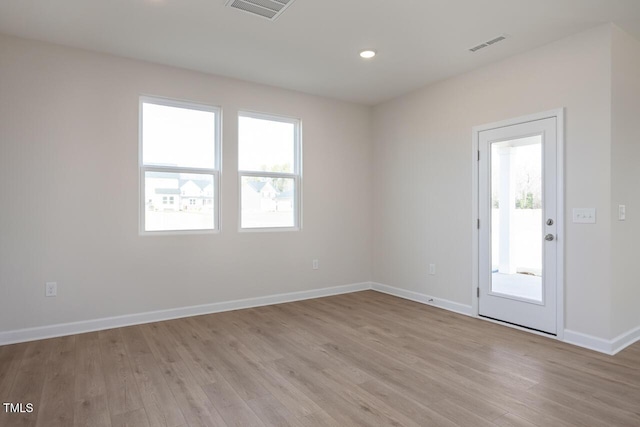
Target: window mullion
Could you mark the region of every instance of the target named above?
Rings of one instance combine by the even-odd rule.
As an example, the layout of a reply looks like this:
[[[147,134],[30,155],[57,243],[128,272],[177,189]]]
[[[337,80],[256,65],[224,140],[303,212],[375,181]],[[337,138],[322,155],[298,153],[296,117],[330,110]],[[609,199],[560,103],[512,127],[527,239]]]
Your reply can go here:
[[[216,169],[202,168],[176,167],[173,166],[169,167],[161,166],[143,165],[142,167],[143,171],[148,172],[163,172],[170,173],[189,174],[212,175],[218,171]]]
[[[261,177],[270,178],[287,178],[292,179],[297,178],[298,174],[289,173],[267,172],[242,171],[238,171],[241,176]]]

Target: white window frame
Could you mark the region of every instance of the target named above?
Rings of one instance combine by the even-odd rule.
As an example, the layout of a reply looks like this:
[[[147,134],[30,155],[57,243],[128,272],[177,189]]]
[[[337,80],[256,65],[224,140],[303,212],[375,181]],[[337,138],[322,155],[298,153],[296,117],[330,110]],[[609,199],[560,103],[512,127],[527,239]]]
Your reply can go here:
[[[193,234],[217,234],[220,230],[220,195],[221,163],[222,151],[221,147],[222,125],[222,107],[187,101],[145,95],[139,97],[139,151],[138,155],[139,163],[139,234],[147,236]],[[144,103],[209,112],[215,113],[216,129],[214,145],[215,161],[213,168],[200,168],[146,165],[143,161],[143,107]],[[214,194],[213,198],[215,205],[213,210],[214,220],[213,229],[171,230],[159,230],[147,231],[145,221],[145,172],[161,172],[209,175],[213,177],[213,188]]]
[[[269,232],[298,231],[302,229],[302,215],[301,211],[302,201],[302,119],[264,113],[242,110],[238,112],[238,136],[240,132],[240,118],[244,117],[279,122],[294,124],[294,164],[292,173],[282,173],[255,171],[245,171],[239,169],[240,160],[239,145],[239,137],[238,140],[238,232]],[[242,177],[275,178],[280,178],[293,179],[294,183],[294,198],[293,205],[294,225],[290,227],[260,227],[242,228]]]

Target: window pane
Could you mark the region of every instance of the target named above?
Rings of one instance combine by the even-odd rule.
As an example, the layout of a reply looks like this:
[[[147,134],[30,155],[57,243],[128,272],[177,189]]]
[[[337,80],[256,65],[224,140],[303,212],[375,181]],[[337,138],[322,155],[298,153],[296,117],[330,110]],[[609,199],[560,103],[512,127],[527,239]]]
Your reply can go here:
[[[294,210],[295,202],[294,179],[283,178],[250,177],[242,176],[241,201],[242,205],[241,220],[241,228],[249,228],[295,227]]]
[[[245,171],[260,171],[294,173],[295,124],[290,123],[239,116],[239,169]]]
[[[145,165],[156,165],[201,168],[215,168],[215,158],[216,113],[212,112],[147,103],[143,103],[142,110],[142,129],[143,161]]]
[[[214,226],[214,175],[158,172],[145,172],[145,231],[201,230],[212,230]]]

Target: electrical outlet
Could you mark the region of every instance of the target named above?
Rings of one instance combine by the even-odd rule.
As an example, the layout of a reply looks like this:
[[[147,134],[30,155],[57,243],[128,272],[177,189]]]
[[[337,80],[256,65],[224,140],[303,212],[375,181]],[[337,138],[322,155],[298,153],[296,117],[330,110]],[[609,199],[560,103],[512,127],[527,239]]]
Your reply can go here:
[[[314,259],[312,262],[312,268],[315,270],[319,269],[319,261],[318,259]]]
[[[429,264],[429,275],[435,275],[436,273],[436,265],[434,264]]]
[[[45,285],[45,296],[48,297],[53,297],[57,296],[57,283],[55,282],[46,282]]]

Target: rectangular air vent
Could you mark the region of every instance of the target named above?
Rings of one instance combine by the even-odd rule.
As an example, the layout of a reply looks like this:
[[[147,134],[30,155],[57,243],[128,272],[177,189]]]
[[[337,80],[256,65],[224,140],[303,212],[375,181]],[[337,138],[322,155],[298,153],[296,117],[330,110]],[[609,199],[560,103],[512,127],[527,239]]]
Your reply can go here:
[[[503,36],[499,36],[499,37],[493,39],[486,42],[484,42],[488,45],[491,45],[504,40],[507,38]]]
[[[273,21],[279,17],[295,0],[227,0],[226,6],[244,11]]]
[[[470,52],[475,52],[482,49],[490,46],[501,41],[506,40],[507,36],[506,35],[502,35],[482,43],[469,49]]]
[[[469,49],[472,53],[489,46],[485,43],[479,45]]]

